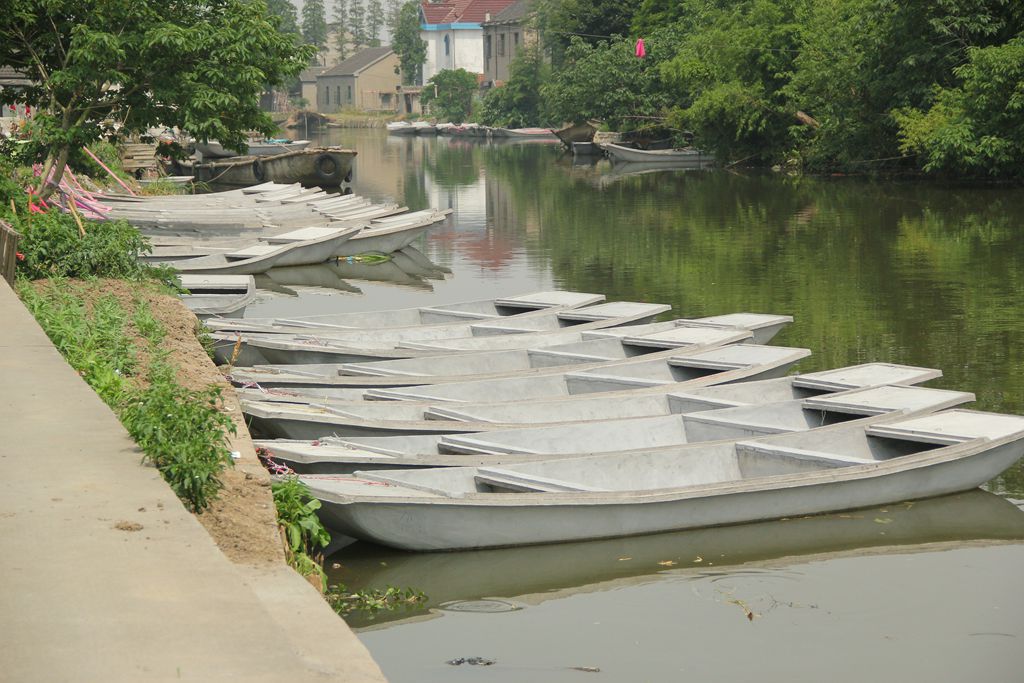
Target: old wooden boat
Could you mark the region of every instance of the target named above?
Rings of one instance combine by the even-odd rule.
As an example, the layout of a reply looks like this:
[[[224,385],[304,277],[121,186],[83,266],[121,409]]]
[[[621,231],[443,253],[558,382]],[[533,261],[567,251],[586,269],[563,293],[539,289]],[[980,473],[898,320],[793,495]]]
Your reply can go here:
[[[308,228],[280,235],[273,241],[256,242],[236,249],[178,261],[168,261],[167,265],[182,273],[223,274],[236,274],[251,275],[265,272],[276,266],[290,266],[320,263],[332,257],[341,246],[360,230],[359,226],[344,228]]]
[[[249,333],[242,335],[220,332],[212,334],[216,353],[221,346],[238,344],[240,339],[252,357],[261,357],[268,363],[345,363],[410,356],[400,347],[418,342],[461,338],[473,336],[524,336],[530,333],[547,333],[574,326],[580,331],[643,323],[669,310],[671,306],[638,302],[610,302],[580,309],[537,311],[509,319],[490,320],[471,323],[453,323],[396,328],[338,330],[323,328],[298,334],[279,334]],[[530,345],[531,336],[520,343]]]
[[[178,278],[179,283],[188,293],[180,295],[181,300],[201,321],[214,316],[221,317],[242,317],[246,308],[256,297],[256,287],[253,275],[196,275],[180,274]]]
[[[198,181],[230,185],[254,185],[268,181],[280,183],[299,183],[305,186],[336,187],[350,181],[355,151],[336,147],[328,147],[284,152],[269,156],[251,156],[235,157],[223,160],[196,162],[188,160],[176,162],[175,174],[181,175],[190,172]]]
[[[312,365],[293,364],[265,365],[237,369],[233,374],[235,383],[254,384],[268,388],[333,387],[387,387],[456,382],[551,372],[572,366],[577,369],[669,350],[743,342],[766,343],[786,324],[791,321],[791,317],[759,314],[730,315],[731,325],[710,324],[704,319],[685,319],[593,331],[557,333],[542,336],[551,341],[568,338],[570,342],[491,351],[432,355],[386,361]]]
[[[736,441],[707,442],[669,449],[495,466],[361,472],[350,478],[307,474],[301,478],[322,503],[321,517],[327,526],[350,536],[408,550],[429,551],[524,545],[594,539],[742,523],[857,508],[948,494],[973,489],[996,476],[1024,455],[1024,417],[956,409],[917,417],[882,420],[868,424],[831,426],[811,431]]]
[[[670,163],[678,165],[686,164],[696,166],[701,166],[713,161],[713,156],[693,148],[677,149],[643,150],[612,143],[604,143],[602,147],[608,156],[614,161],[621,162]]]
[[[363,427],[363,435],[390,435],[471,432],[571,423],[626,420],[630,418],[672,416],[726,408],[788,402],[887,385],[913,385],[941,376],[938,370],[880,363],[873,363],[775,378],[692,387],[672,384],[658,387],[579,395],[539,401],[498,401],[474,403],[460,402],[335,400],[312,401],[291,401],[274,389],[240,389],[240,396],[250,401],[290,402],[316,404],[344,417],[347,425]],[[260,444],[277,452],[283,448],[285,461],[294,453],[299,465],[315,462],[331,466],[330,456],[345,455],[341,462],[350,464],[351,448],[341,446],[336,437],[328,436],[315,441],[265,442]],[[450,458],[449,464],[465,464],[460,457]],[[397,466],[413,466],[415,461],[404,461]]]
[[[582,122],[569,125],[557,130],[552,131],[555,136],[561,141],[566,148],[573,149],[575,144],[591,144],[597,131],[597,127],[589,122]]]
[[[252,141],[247,144],[247,150],[244,155],[237,150],[226,149],[217,140],[210,140],[204,143],[197,141],[195,145],[196,151],[201,154],[204,159],[215,158],[228,158],[238,156],[269,156],[290,151],[297,151],[305,149],[311,144],[311,140],[299,140],[275,139],[271,140]]]
[[[811,354],[807,349],[739,344],[708,349],[699,346],[692,350],[670,350],[655,354],[642,367],[635,363],[607,363],[577,371],[530,374],[501,379],[365,391],[362,396],[376,398],[394,391],[408,396],[447,390],[457,396],[477,395],[488,390],[508,401],[566,397],[625,388],[621,386],[610,388],[599,379],[601,374],[617,371],[637,388],[670,384],[677,390],[719,383],[777,377],[785,374],[792,365]],[[285,438],[313,439],[340,433],[384,433],[388,430],[402,429],[407,432],[436,433],[450,431],[472,431],[478,427],[454,423],[431,425],[394,425],[378,424],[379,416],[372,407],[351,407],[351,412],[326,405],[256,401],[246,402],[245,411],[265,433]],[[660,366],[677,370],[667,381],[653,379],[654,369]],[[707,372],[709,364],[716,361],[720,364],[717,372]],[[622,368],[632,367],[632,376]],[[726,358],[730,359],[728,366],[720,362]]]

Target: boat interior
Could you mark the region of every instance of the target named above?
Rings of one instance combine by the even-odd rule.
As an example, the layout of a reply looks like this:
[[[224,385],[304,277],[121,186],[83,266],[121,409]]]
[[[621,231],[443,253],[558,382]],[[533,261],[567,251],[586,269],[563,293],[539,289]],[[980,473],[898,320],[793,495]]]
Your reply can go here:
[[[791,365],[811,353],[805,349],[745,344],[734,344],[686,354],[682,353],[665,358],[632,361],[613,366],[557,374],[393,388],[365,390],[364,397],[369,400],[392,400],[494,402],[502,397],[515,396],[520,400],[562,397],[583,394],[649,387],[710,378],[724,373],[762,368],[762,378],[785,375]]]
[[[808,430],[886,414],[941,410],[974,401],[972,393],[918,387],[884,386],[781,402],[715,409],[680,415],[668,415],[509,429],[459,434],[343,438],[339,442],[354,448],[389,454],[416,453],[493,455],[510,454],[563,454],[617,451],[655,448],[726,439],[737,439]],[[327,409],[339,415],[356,416],[353,412]],[[367,414],[366,419],[379,419]]]
[[[452,496],[481,493],[639,492],[689,488],[783,475],[797,474],[884,462],[971,442],[1024,436],[1024,417],[992,414],[957,409],[911,419],[866,426],[844,426],[814,433],[803,432],[774,438],[769,443],[755,440],[710,443],[706,446],[677,451],[622,453],[570,460],[552,460],[489,467],[445,468],[356,473],[359,478],[381,481],[415,490]]]

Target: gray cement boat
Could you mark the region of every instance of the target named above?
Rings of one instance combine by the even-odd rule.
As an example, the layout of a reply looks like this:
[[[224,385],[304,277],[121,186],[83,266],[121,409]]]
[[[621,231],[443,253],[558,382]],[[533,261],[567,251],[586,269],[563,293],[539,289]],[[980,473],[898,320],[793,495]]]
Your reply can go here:
[[[718,383],[784,376],[793,364],[811,354],[805,349],[748,345],[732,345],[708,349],[698,347],[691,351],[671,350],[657,354],[658,358],[639,364],[604,365],[586,370],[441,385],[429,385],[401,388],[410,392],[429,390],[456,389],[465,394],[485,394],[511,400],[524,400],[545,397],[555,398],[610,390],[600,375],[612,369],[630,368],[621,372],[635,387],[671,384],[678,390]],[[478,427],[452,421],[398,425],[381,421],[379,413],[390,409],[376,410],[371,406],[341,410],[329,405],[288,403],[261,401],[243,401],[243,409],[255,429],[274,436],[296,439],[313,439],[333,435],[379,434],[388,432],[430,434],[458,431],[475,431]],[[671,369],[663,373],[671,379],[664,381],[656,380],[657,366]],[[363,395],[369,397],[385,390],[366,390]],[[717,365],[717,371],[708,372],[708,365]]]
[[[573,423],[620,422],[633,418],[672,417],[705,411],[772,404],[786,406],[791,424],[801,415],[792,406],[799,401],[888,385],[901,386],[917,384],[941,376],[941,371],[910,366],[875,363],[769,379],[694,387],[671,385],[656,388],[592,394],[542,401],[518,401],[468,404],[464,403],[337,401],[315,404],[331,410],[335,434],[370,435],[456,434],[537,427]],[[298,471],[350,471],[366,461],[343,436],[329,436],[308,440],[265,440],[258,443],[273,452]],[[891,397],[866,395],[887,410],[904,405],[893,401],[912,401],[915,397],[896,395]],[[399,450],[391,449],[392,460],[382,461],[396,467],[424,466],[421,460],[404,458]],[[261,396],[272,401],[275,396],[248,391],[244,409],[254,413],[261,407],[271,416],[272,406],[260,405],[248,396]],[[431,466],[467,464],[465,454],[431,459]],[[854,408],[867,415],[866,400],[860,400]],[[654,426],[674,430],[677,426],[668,421]],[[256,417],[257,429],[264,418]],[[940,401],[945,394],[935,394]],[[629,423],[627,430],[639,423]],[[515,454],[524,455],[520,447]]]
[[[427,596],[419,610],[381,611],[362,619],[347,621],[354,628],[379,628],[381,623],[418,622],[463,608],[517,609],[582,594],[610,591],[651,582],[666,574],[678,580],[707,580],[711,572],[751,576],[750,572],[792,570],[797,566],[834,560],[884,556],[903,557],[912,554],[1019,544],[1024,540],[1024,511],[1002,496],[979,489],[905,504],[873,506],[857,514],[824,514],[783,520],[574,543],[448,553],[386,552],[378,548],[346,553],[343,568],[331,572],[331,581],[344,581],[352,591],[389,586],[414,586]],[[776,599],[767,592],[756,601],[770,609]],[[879,519],[888,522],[880,529]]]
[[[357,226],[344,228],[307,228],[279,235],[271,240],[257,242],[233,249],[194,258],[166,262],[166,265],[181,273],[204,274],[228,274],[251,275],[265,272],[276,266],[309,265],[326,261],[361,229]]]
[[[246,308],[256,297],[256,287],[254,277],[250,275],[178,275],[179,284],[189,293],[180,295],[180,299],[201,321],[213,316],[222,317],[242,317]]]
[[[411,308],[348,313],[337,313],[287,318],[248,318],[243,321],[214,319],[208,322],[212,331],[266,332],[334,328],[343,330],[409,327],[512,317],[540,310],[580,308],[603,302],[606,296],[600,294],[565,291],[542,291],[509,296]]]
[[[736,441],[710,442],[660,450],[496,466],[357,472],[355,477],[305,475],[300,478],[321,502],[320,517],[328,527],[353,537],[408,550],[429,551],[527,545],[615,537],[743,523],[858,508],[949,494],[977,488],[1024,456],[1024,417],[957,409],[911,418],[883,418],[869,424],[841,424],[810,431]]]
[[[213,335],[215,353],[219,359],[227,348],[242,344],[247,352],[247,359],[263,358],[260,362],[281,364],[300,363],[342,363],[410,357],[410,353],[400,350],[403,346],[421,341],[430,341],[479,336],[526,336],[531,333],[545,333],[571,327],[581,331],[644,323],[669,310],[671,306],[636,302],[611,302],[578,309],[537,311],[516,317],[472,323],[456,323],[361,330],[318,329],[301,334],[235,334],[218,332]],[[529,345],[532,339],[528,338],[519,343]]]
[[[548,342],[570,339],[568,343],[539,345],[526,348],[422,356],[406,359],[357,363],[260,365],[232,370],[232,379],[237,384],[255,384],[267,388],[301,388],[388,387],[457,382],[555,372],[570,366],[582,369],[673,349],[704,347],[743,342],[766,343],[789,321],[792,317],[758,314],[733,314],[726,317],[733,325],[714,324],[705,319],[684,319],[600,330],[541,335]]]

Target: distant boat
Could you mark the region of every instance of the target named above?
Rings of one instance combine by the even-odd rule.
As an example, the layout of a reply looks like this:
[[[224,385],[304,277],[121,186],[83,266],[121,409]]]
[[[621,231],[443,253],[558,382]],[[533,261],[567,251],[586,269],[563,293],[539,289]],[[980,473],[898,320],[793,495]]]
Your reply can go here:
[[[270,156],[289,151],[297,151],[305,149],[312,143],[308,140],[300,140],[274,139],[276,140],[255,141],[248,144],[248,149],[244,156]],[[196,142],[196,151],[202,154],[203,158],[226,158],[238,156],[243,156],[241,152],[225,148],[217,141],[211,140],[205,143]]]
[[[679,165],[688,164],[695,166],[702,166],[713,162],[712,156],[699,150],[691,148],[679,149],[644,150],[627,147],[613,143],[606,143],[601,146],[612,160],[618,162],[642,162],[649,163],[653,162],[679,164]]]
[[[386,127],[389,134],[402,135],[434,135],[438,133],[438,127],[434,124],[424,121],[409,122],[405,121],[387,122]]]
[[[535,140],[555,141],[558,140],[555,133],[549,128],[518,128],[514,129],[502,128],[490,128],[490,136],[494,138],[524,139]]]
[[[329,147],[289,151],[271,156],[243,156],[205,162],[187,160],[174,162],[181,172],[190,172],[198,181],[240,186],[254,185],[270,181],[278,183],[300,183],[307,186],[336,187],[345,182],[350,182],[355,151],[336,147]]]
[[[588,122],[574,124],[552,132],[567,147],[572,148],[575,143],[589,143],[593,141],[597,128],[592,124]]]

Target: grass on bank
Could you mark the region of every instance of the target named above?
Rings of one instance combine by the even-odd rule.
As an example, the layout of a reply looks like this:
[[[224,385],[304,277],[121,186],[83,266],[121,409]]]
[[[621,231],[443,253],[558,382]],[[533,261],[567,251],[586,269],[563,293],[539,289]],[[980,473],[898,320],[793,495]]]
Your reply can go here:
[[[232,421],[224,412],[220,389],[212,386],[200,392],[180,386],[164,352],[158,347],[167,332],[141,299],[136,300],[133,314],[126,312],[116,297],[102,293],[102,281],[76,283],[56,278],[37,286],[24,280],[18,283],[18,294],[67,361],[114,411],[144,453],[143,460],[154,465],[190,510],[197,513],[207,508],[222,486],[220,472],[232,464],[227,438],[236,431]],[[146,348],[140,349],[130,341],[133,336],[144,338]],[[143,365],[138,361],[143,352],[149,361]]]

